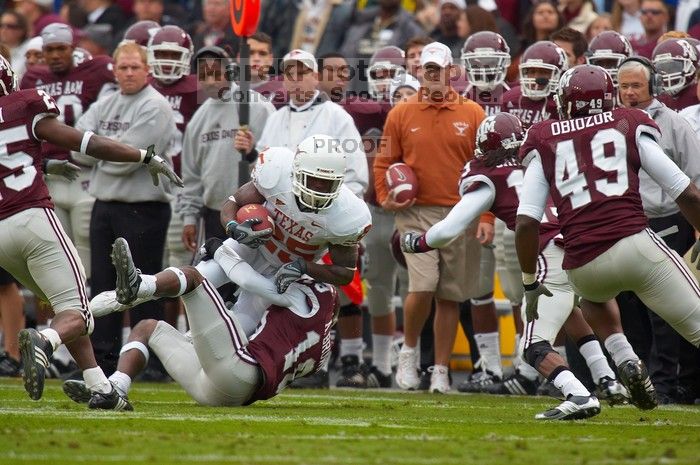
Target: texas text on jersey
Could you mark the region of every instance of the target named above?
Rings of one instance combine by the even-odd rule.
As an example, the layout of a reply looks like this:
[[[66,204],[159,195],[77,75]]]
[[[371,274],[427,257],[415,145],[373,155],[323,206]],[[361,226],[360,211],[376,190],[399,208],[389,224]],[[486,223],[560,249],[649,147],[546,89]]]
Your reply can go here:
[[[607,250],[622,238],[636,233],[647,227],[647,221],[638,190],[640,162],[637,140],[641,133],[650,134],[655,140],[660,136],[657,126],[645,112],[637,109],[618,108],[601,114],[564,121],[547,121],[531,126],[519,153],[525,166],[537,153],[541,159],[544,174],[551,187],[550,194],[556,207],[564,239],[565,250],[564,269],[572,269],[582,266]]]
[[[522,94],[521,87],[517,86],[502,94],[501,111],[512,114],[521,120],[523,126],[528,127],[538,122],[544,121],[548,119],[558,119],[558,114],[556,104],[551,96],[540,100],[534,100]]]
[[[266,260],[277,267],[285,263],[299,258],[308,261],[319,261],[329,244],[344,245],[356,244],[371,228],[371,217],[365,202],[357,197],[343,184],[340,188],[340,193],[329,208],[317,212],[301,209],[292,190],[292,164],[294,157],[293,151],[282,147],[274,147],[261,152],[252,176],[252,181],[258,191],[266,200],[265,205],[275,224],[274,234],[261,251]]]
[[[60,111],[59,120],[72,127],[93,102],[116,89],[112,60],[105,56],[98,56],[75,67],[64,75],[57,75],[44,66],[32,67],[24,76],[21,83],[21,89],[27,89],[36,88],[42,90],[55,99],[57,107]],[[51,144],[45,143],[43,147],[44,155],[51,158],[68,159],[69,151]]]
[[[304,315],[297,314],[293,309],[271,305],[265,313],[255,334],[251,335],[249,344],[240,350],[246,352],[256,360],[264,374],[264,382],[247,403],[268,399],[276,395],[295,379],[315,373],[320,367],[324,366],[331,353],[331,328],[335,321],[335,315],[338,303],[336,290],[333,286],[307,279],[297,281],[296,285],[306,294],[311,313]]]
[[[43,179],[41,164],[43,158],[40,140],[35,137],[34,126],[43,117],[57,117],[60,113],[55,102],[45,91],[37,89],[30,89],[13,92],[9,95],[0,97],[0,153],[4,154],[0,158],[0,219],[6,218],[20,211],[37,207],[54,208]]]

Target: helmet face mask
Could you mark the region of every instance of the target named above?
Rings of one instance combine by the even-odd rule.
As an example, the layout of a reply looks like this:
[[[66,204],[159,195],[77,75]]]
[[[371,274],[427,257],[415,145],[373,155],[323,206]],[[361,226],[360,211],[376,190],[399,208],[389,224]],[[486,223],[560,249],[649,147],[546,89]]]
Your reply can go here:
[[[193,53],[193,45],[190,36],[177,26],[165,26],[156,32],[150,40],[147,51],[148,63],[151,69],[151,73],[155,79],[164,83],[169,84],[174,82],[190,73],[190,64]]]
[[[599,66],[605,69],[610,75],[613,80],[614,85],[617,86],[617,69],[621,61],[633,55],[632,48],[628,39],[623,35],[615,31],[604,31],[591,40],[586,58],[587,64]]]
[[[481,31],[472,35],[466,40],[462,50],[461,58],[469,79],[469,82],[479,89],[490,91],[494,89],[505,81],[506,73],[511,61],[509,48],[503,37],[492,31]]]
[[[340,151],[338,140],[324,135],[316,135],[303,140],[298,146],[294,158],[292,172],[292,192],[303,207],[316,211],[328,209],[332,206],[333,202],[340,194],[340,188],[344,179],[346,164],[345,156]]]
[[[698,50],[689,40],[683,39],[668,39],[657,45],[652,54],[653,58],[652,62],[661,80],[664,92],[672,95],[676,95],[682,90],[693,83],[695,79],[695,75],[698,68]]]
[[[564,50],[551,41],[539,41],[529,47],[523,54],[519,69],[521,91],[523,95],[531,99],[540,100],[548,97],[556,92],[558,83],[562,72],[568,69],[568,60]]]
[[[614,53],[611,51],[602,51],[602,53],[595,53],[597,54],[586,58],[587,64],[599,66],[606,70],[613,80],[614,85],[617,86],[617,72],[620,64],[626,57],[623,55]]]
[[[405,55],[402,49],[395,46],[387,46],[376,51],[371,58],[367,73],[368,90],[371,98],[389,100],[389,88],[392,80],[396,78],[402,73],[406,72],[404,67]]]

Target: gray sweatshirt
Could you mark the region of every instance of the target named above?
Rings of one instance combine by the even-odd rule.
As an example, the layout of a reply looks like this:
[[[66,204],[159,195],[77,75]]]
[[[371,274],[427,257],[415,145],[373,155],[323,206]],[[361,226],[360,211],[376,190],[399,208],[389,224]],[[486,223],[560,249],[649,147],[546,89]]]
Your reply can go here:
[[[140,149],[146,149],[150,144],[155,144],[155,153],[169,161],[166,152],[176,132],[175,120],[168,100],[148,84],[138,94],[126,95],[117,92],[99,100],[92,104],[74,126],[78,129],[105,136]],[[89,193],[99,200],[132,203],[152,201],[168,202],[169,182],[161,176],[159,186],[154,186],[148,168],[142,163],[111,162],[99,160],[73,152],[78,161],[92,166]]]
[[[216,210],[220,210],[224,202],[238,187],[238,165],[242,155],[234,148],[234,137],[239,126],[238,113],[238,103],[226,100],[222,101],[210,98],[195,112],[186,129],[183,140],[182,161],[182,175],[185,185],[177,207],[177,212],[182,216],[185,225],[195,224],[203,206]],[[268,116],[275,111],[274,106],[260,97],[251,99],[249,127],[257,142],[260,138]]]
[[[657,124],[661,132],[661,139],[658,143],[667,155],[691,180],[696,186],[700,187],[700,142],[692,126],[685,118],[655,99],[645,110]],[[673,199],[663,191],[659,185],[644,171],[640,170],[639,176],[640,182],[639,188],[645,213],[650,218],[657,218],[669,216],[678,212],[679,208]]]

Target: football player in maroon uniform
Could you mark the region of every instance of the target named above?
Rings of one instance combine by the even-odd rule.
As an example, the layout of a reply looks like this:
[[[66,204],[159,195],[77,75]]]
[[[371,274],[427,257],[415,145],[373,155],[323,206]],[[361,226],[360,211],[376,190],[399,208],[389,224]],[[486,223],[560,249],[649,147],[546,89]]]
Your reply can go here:
[[[501,112],[501,103],[502,95],[512,88],[505,82],[506,73],[511,61],[510,49],[501,35],[490,31],[482,31],[471,35],[466,40],[462,49],[461,59],[469,80],[467,87],[464,92],[465,96],[478,103],[485,111],[488,116]]]
[[[153,145],[147,150],[139,150],[105,137],[79,131],[60,121],[58,105],[48,93],[41,89],[17,90],[17,78],[9,63],[0,57],[0,190],[0,266],[8,271],[21,283],[51,305],[55,315],[49,328],[39,332],[33,329],[23,329],[19,334],[25,388],[32,399],[38,400],[43,394],[45,371],[52,353],[64,343],[83,372],[83,376],[93,397],[102,399],[104,408],[121,409],[129,408],[112,387],[96,363],[89,337],[94,325],[87,298],[84,270],[74,246],[58,220],[43,175],[46,158],[41,149],[42,141],[53,143],[65,150],[84,153],[103,160],[123,162],[142,162],[147,164],[156,184],[161,173],[179,186],[182,182],[162,158],[153,154]]]
[[[615,86],[617,86],[617,74],[618,68],[622,61],[631,56],[633,52],[630,42],[625,36],[615,31],[604,31],[591,40],[588,51],[586,54],[586,61],[588,64],[595,65],[602,67],[609,73]]]
[[[502,96],[501,111],[510,113],[518,117],[527,128],[537,122],[557,117],[556,105],[553,98],[561,73],[567,69],[568,61],[565,51],[551,41],[539,41],[527,48],[523,54],[519,66],[520,83]]]
[[[516,226],[516,245],[529,307],[536,304],[539,295],[549,293],[536,276],[539,229],[547,199],[550,195],[557,210],[563,236],[565,253],[563,264],[588,320],[610,353],[634,404],[644,408],[653,408],[656,404],[655,392],[645,367],[631,351],[620,346],[618,337],[610,335],[597,324],[603,320],[619,320],[619,312],[614,297],[622,291],[632,291],[651,309],[664,319],[680,334],[694,345],[700,345],[700,289],[683,260],[660,239],[648,226],[639,191],[639,172],[642,168],[679,206],[681,211],[695,228],[700,228],[700,192],[689,179],[668,157],[656,142],[660,136],[657,126],[647,113],[633,108],[614,108],[612,80],[603,69],[592,65],[580,65],[563,74],[557,96],[562,121],[544,121],[531,127],[520,150],[520,156],[526,168]],[[693,259],[700,253],[700,240],[693,248]],[[528,319],[536,318],[536,314],[528,313]]]
[[[236,315],[228,311],[214,286],[193,267],[169,268],[155,275],[151,292],[154,297],[173,297],[182,296],[190,325],[191,337],[182,333],[164,321],[143,320],[131,330],[128,342],[121,349],[117,370],[109,379],[125,400],[131,386],[131,380],[143,370],[149,358],[149,348],[161,359],[168,373],[197,403],[213,406],[239,406],[274,397],[296,379],[310,375],[326,364],[331,352],[331,329],[337,319],[338,299],[335,287],[304,277],[297,280],[279,295],[274,281],[259,274],[234,251],[217,238],[212,238],[203,246],[207,259],[213,259],[224,269],[228,277],[242,288],[272,303],[267,309],[255,333],[247,337]],[[117,293],[125,291],[134,279],[140,279],[140,273],[135,267],[126,241],[119,237],[113,245],[113,260],[117,275]],[[68,380],[64,384],[64,392],[77,402],[92,402],[83,381]]]
[[[664,93],[658,96],[657,99],[673,110],[678,111],[699,103],[696,91],[697,84],[696,75],[699,63],[698,49],[688,39],[667,39],[656,46],[652,55],[652,62],[661,80]]]
[[[123,41],[132,41],[140,45],[146,49],[150,40],[153,36],[161,27],[157,22],[149,20],[143,20],[135,23],[126,30],[124,34]]]

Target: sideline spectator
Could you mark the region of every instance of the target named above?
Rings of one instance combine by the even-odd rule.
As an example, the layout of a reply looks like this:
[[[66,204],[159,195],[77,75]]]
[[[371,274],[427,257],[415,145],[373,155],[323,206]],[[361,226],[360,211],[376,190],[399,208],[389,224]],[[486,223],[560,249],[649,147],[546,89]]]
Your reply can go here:
[[[631,40],[631,44],[635,53],[646,58],[651,59],[653,51],[657,44],[659,38],[666,32],[669,19],[669,13],[668,6],[661,0],[643,0],[641,4],[641,19],[644,30],[644,35],[635,40]]]
[[[612,8],[611,18],[613,29],[624,35],[630,40],[636,40],[644,35],[645,31],[641,19],[641,0],[614,0]]]
[[[0,44],[5,45],[10,50],[10,55],[8,58],[13,68],[17,72],[20,79],[25,68],[25,55],[29,39],[27,19],[17,11],[9,10],[3,13],[0,17]]]

